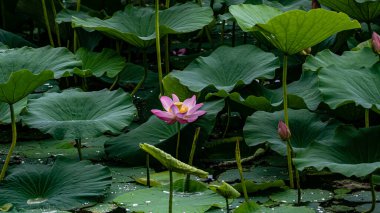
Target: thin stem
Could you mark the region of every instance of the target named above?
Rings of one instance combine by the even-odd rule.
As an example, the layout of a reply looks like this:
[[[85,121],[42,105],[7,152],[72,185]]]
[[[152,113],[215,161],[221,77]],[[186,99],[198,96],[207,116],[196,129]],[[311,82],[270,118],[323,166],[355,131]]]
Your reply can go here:
[[[79,12],[80,11],[81,1],[82,0],[77,0],[76,11]]]
[[[74,28],[73,46],[73,51],[75,52],[77,49],[79,45],[78,37],[77,32]],[[81,1],[82,0],[77,0],[76,11],[78,12],[80,11]]]
[[[369,123],[369,109],[365,109],[365,128],[369,128],[370,124]]]
[[[150,157],[148,153],[146,155],[146,166],[147,172],[146,170],[147,176],[147,185],[149,189],[151,187],[150,180]]]
[[[172,170],[169,170],[169,178],[170,182],[169,197],[169,213],[172,213],[172,209],[173,195],[173,179]]]
[[[58,23],[54,21],[55,25],[55,32],[57,36],[57,40],[58,46],[61,46],[61,41],[59,27]],[[56,18],[57,14],[55,5],[54,0],[50,0],[52,6],[52,10],[54,15],[54,19]]]
[[[143,59],[144,73],[143,77],[139,82],[131,93],[131,96],[135,95],[135,94],[144,83],[147,77],[148,73],[147,56],[147,52],[145,48],[143,51]]]
[[[234,47],[236,42],[236,21],[233,21],[232,26],[232,47]]]
[[[11,116],[11,120],[12,136],[12,141],[11,146],[9,150],[5,161],[1,171],[0,178],[0,182],[4,179],[6,171],[7,171],[10,160],[14,149],[16,145],[17,137],[16,120],[13,104],[9,104]]]
[[[196,148],[196,144],[199,136],[200,131],[200,127],[197,127],[195,131],[195,132],[192,144],[191,151],[189,157],[188,165],[192,166],[195,153]],[[187,192],[189,191],[190,179],[190,174],[188,174],[186,175],[184,191]]]
[[[374,211],[376,206],[376,195],[373,182],[372,174],[370,174],[369,179],[370,177],[370,182],[371,194],[372,200],[371,204],[371,208],[367,211],[364,213],[369,213]]]
[[[179,151],[180,139],[181,125],[178,121],[177,123],[177,137],[176,152],[176,159],[178,159],[179,155]]]
[[[226,204],[226,212],[229,213],[230,212],[229,205],[228,198],[225,198]]]
[[[46,4],[45,0],[42,0],[42,4],[44,17],[45,22],[47,31],[48,32],[49,42],[50,40],[50,44],[53,48],[55,46],[54,43],[51,32],[50,25],[47,12]]]
[[[296,179],[297,193],[297,204],[300,205],[301,201],[301,192],[300,179],[299,172],[296,168],[295,170]]]
[[[230,105],[229,101],[227,100],[229,99],[226,99],[227,111],[227,123],[225,129],[222,136],[223,141],[227,133],[229,127],[231,114]]]
[[[287,157],[288,169],[290,185],[290,188],[294,188],[294,181],[293,172],[292,155],[292,149],[289,141],[288,139],[286,146],[287,144]]]
[[[75,139],[77,149],[79,158],[80,162],[81,161],[83,160],[82,155],[81,146],[82,146],[80,137],[79,139]]]
[[[118,82],[119,78],[119,75],[117,75],[113,83],[110,87],[109,90],[111,90],[115,87]]]
[[[158,72],[159,84],[160,92],[160,96],[164,95],[164,92],[162,84],[163,74],[162,75],[161,57],[160,39],[159,24],[159,0],[156,0],[155,3],[156,4],[155,11],[155,23],[156,41],[157,60]]]
[[[242,187],[244,196],[246,202],[250,202],[249,201],[248,195],[245,183],[245,180],[243,174],[243,169],[241,164],[241,160],[240,149],[239,140],[237,140],[236,143],[235,153],[236,161],[240,176],[241,180]]]
[[[164,39],[165,43],[165,72],[167,75],[170,71],[170,63],[169,48],[169,35],[166,35]]]

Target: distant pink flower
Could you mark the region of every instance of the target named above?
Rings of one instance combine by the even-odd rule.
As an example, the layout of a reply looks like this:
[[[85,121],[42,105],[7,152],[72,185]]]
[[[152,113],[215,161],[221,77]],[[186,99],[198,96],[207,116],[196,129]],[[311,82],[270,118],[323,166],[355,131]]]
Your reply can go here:
[[[286,124],[282,121],[280,120],[278,124],[278,133],[280,137],[283,141],[286,141],[290,139],[291,135],[291,133],[289,129]]]
[[[152,113],[162,120],[169,124],[173,124],[177,121],[182,124],[189,123],[196,121],[198,117],[203,115],[207,112],[203,110],[199,110],[203,105],[203,103],[196,104],[196,99],[195,95],[189,98],[182,102],[180,102],[179,98],[174,94],[172,94],[172,99],[166,96],[162,96],[160,99],[161,102],[165,111],[155,109],[151,110]]]
[[[380,54],[380,36],[375,32],[373,32],[372,37],[372,47],[374,51],[378,54]]]
[[[179,49],[177,51],[173,50],[173,55],[179,56],[183,56],[187,53],[187,49],[186,48],[183,48]]]

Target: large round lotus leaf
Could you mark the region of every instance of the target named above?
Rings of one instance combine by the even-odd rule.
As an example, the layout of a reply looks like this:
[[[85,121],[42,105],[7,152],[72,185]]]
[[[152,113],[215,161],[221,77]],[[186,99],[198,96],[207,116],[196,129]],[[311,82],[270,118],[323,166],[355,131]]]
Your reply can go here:
[[[371,48],[364,48],[357,51],[345,51],[342,55],[338,55],[334,53],[327,49],[320,52],[316,54],[316,56],[311,55],[307,57],[306,61],[303,65],[304,70],[316,71],[320,68],[327,67],[331,65],[335,65],[338,67],[346,68],[359,69],[364,67],[368,68],[374,65],[379,60],[377,55],[376,55]]]
[[[93,165],[88,161],[73,162],[63,158],[58,158],[53,165],[20,165],[10,170],[4,181],[0,185],[0,206],[6,203],[12,203],[16,208],[30,209],[41,208],[45,207],[54,208],[62,210],[69,210],[77,208],[81,208],[95,203],[106,194],[107,190],[110,186],[112,181],[110,170],[106,167],[99,165]]]
[[[152,188],[139,190],[127,193],[118,197],[113,201],[120,206],[128,209],[134,212],[145,212],[164,213],[168,213],[168,207],[169,191],[168,187],[154,187]],[[183,194],[185,193],[174,193],[173,200],[173,213],[192,212],[205,212],[212,207],[217,207],[221,208],[225,206],[225,200],[219,195],[215,193],[210,190],[199,193]]]
[[[208,173],[202,170],[196,168],[180,161],[175,158],[169,154],[160,149],[155,147],[155,146],[145,143],[141,144],[140,143],[140,148],[144,150],[146,152],[151,155],[156,159],[168,169],[177,173],[190,174],[205,178],[207,178],[208,174]]]
[[[243,6],[245,5],[230,6],[230,11],[238,21],[239,26],[240,26],[247,31],[259,31],[277,48],[287,54],[291,55],[313,46],[324,40],[330,36],[338,32],[351,29],[360,28],[360,24],[356,20],[352,21],[345,13],[338,13],[322,9],[315,9],[307,12],[299,10],[293,10],[280,14],[280,12],[274,12],[266,7],[264,11],[261,5]],[[259,14],[263,13],[268,10],[272,12],[262,17]],[[253,15],[253,14],[260,10],[262,11]],[[243,16],[240,14],[246,14]]]
[[[324,140],[327,142],[331,140],[337,127],[337,122],[322,122],[319,114],[312,113],[307,110],[295,110],[289,109],[289,127],[292,134],[290,141],[295,153],[306,148],[313,143]],[[248,117],[244,129],[245,141],[250,146],[255,146],[267,141],[272,149],[282,155],[286,155],[286,144],[280,137],[277,132],[278,122],[285,119],[282,111],[272,113],[257,111],[252,116]]]
[[[155,13],[153,9],[148,7],[142,8],[127,6],[124,11],[116,12],[110,19],[102,20],[98,18],[88,18],[84,19],[73,17],[72,23],[73,27],[82,27],[86,29],[95,30],[105,33],[107,35],[121,39],[135,46],[144,48],[152,45],[155,41]],[[170,33],[185,33],[194,31],[200,29],[211,22],[213,19],[211,7],[201,7],[193,3],[187,3],[180,5],[176,5],[160,12],[160,35],[163,36]]]
[[[314,143],[307,149],[299,151],[293,161],[298,169],[302,170],[308,167],[313,167],[320,171],[321,170],[326,168],[333,172],[341,174],[348,177],[354,176],[359,177],[363,177],[368,175],[380,168],[380,146],[379,142],[380,134],[380,126],[378,126],[357,130],[352,127],[342,126],[337,129],[335,136],[328,144]]]
[[[229,92],[239,85],[244,84],[249,84],[254,80],[259,78],[263,79],[273,78],[275,69],[279,67],[279,60],[274,54],[262,51],[262,50],[252,45],[244,45],[236,47],[231,47],[223,46],[218,48],[209,57],[199,57],[189,65],[182,71],[171,72],[171,75],[179,80],[181,84],[188,87],[191,91],[198,92],[207,87],[211,86],[219,90],[224,90]]]
[[[152,115],[150,119],[138,127],[125,134],[123,134],[110,140],[105,143],[105,150],[107,155],[112,158],[121,159],[133,164],[134,163],[141,163],[141,159],[145,161],[145,156],[139,147],[139,143],[148,143],[155,146],[160,147],[172,139],[176,140],[177,130],[176,125],[169,125]],[[210,134],[213,128],[217,114],[221,111],[224,106],[224,100],[218,100],[220,101],[205,102],[203,107],[201,109],[206,111],[207,113],[198,119],[194,124],[201,127],[201,131],[200,136]],[[186,143],[191,143],[194,131],[181,131],[181,144]],[[188,129],[187,125],[181,125],[181,129],[183,128]],[[186,137],[187,132],[191,134]],[[180,145],[180,149],[182,147],[185,145]]]
[[[4,103],[0,102],[0,124],[10,124],[11,122],[10,109],[9,104]],[[23,98],[23,99],[14,104],[14,110],[16,117],[16,121],[19,121],[19,115],[24,108],[26,107],[27,103],[27,98]]]
[[[359,69],[338,67],[334,65],[321,69],[318,75],[319,81],[319,88],[323,96],[324,101],[332,108],[334,109],[342,105],[350,103],[354,103],[363,107],[364,108],[369,109],[373,107],[380,111],[380,64],[378,63],[369,69],[365,68]]]
[[[81,61],[77,60],[74,54],[73,54],[66,48],[58,47],[60,48],[53,48],[49,46],[38,48],[33,48],[25,47],[17,49],[11,49],[0,52],[0,64],[3,64],[0,68],[0,83],[3,83],[7,82],[11,74],[12,73],[21,70],[28,70],[34,74],[38,74],[45,70],[49,70],[54,72],[54,77],[59,78],[63,76],[68,76],[74,67],[78,67],[82,65]],[[25,86],[29,83],[24,82]]]
[[[136,109],[132,103],[131,97],[121,90],[110,91],[105,90],[90,92],[82,92],[78,90],[66,90],[61,93],[47,93],[39,99],[31,100],[28,106],[28,113],[23,117],[23,121],[32,128],[36,128],[45,133],[49,133],[54,137],[58,139],[67,138],[74,139],[78,139],[98,136],[107,131],[118,133],[131,123],[136,113]]]
[[[120,72],[122,71],[126,64],[124,56],[123,58],[113,50],[109,49],[103,49],[101,53],[92,52],[84,48],[80,48],[75,53],[78,59],[82,60],[83,63],[81,71],[87,71],[91,72],[94,76],[99,77],[106,73],[108,77],[112,78],[116,76]],[[74,71],[79,70],[77,67]]]
[[[325,202],[330,200],[334,198],[333,193],[329,191],[325,190],[317,189],[302,189],[301,192],[301,201],[304,202]],[[287,203],[296,203],[297,201],[297,190],[294,190],[291,189],[283,191],[270,195],[270,197],[273,201]]]
[[[346,13],[347,14],[351,17],[360,21],[369,22],[373,20],[375,18],[380,15],[380,2],[376,0],[319,0],[320,3],[334,10]]]

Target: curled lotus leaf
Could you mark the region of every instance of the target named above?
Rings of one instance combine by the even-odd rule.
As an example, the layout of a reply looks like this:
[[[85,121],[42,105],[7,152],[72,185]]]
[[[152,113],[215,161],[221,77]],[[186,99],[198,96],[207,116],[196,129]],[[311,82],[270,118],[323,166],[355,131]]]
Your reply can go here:
[[[146,152],[151,155],[156,159],[168,169],[175,172],[189,174],[195,175],[204,178],[208,177],[208,173],[202,170],[196,168],[180,161],[175,158],[169,154],[154,146],[146,143],[142,143],[141,145],[140,143],[140,148],[144,150]]]
[[[210,185],[209,188],[215,192],[219,194],[225,198],[230,199],[234,199],[240,197],[240,193],[233,187],[229,184],[223,181],[221,185]]]

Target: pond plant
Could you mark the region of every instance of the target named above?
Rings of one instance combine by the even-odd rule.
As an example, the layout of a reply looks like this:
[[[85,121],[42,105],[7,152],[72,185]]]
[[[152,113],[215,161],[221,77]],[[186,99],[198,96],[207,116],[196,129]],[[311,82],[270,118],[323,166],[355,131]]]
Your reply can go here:
[[[5,212],[152,212],[156,213],[179,212],[312,212],[378,212],[380,155],[380,59],[380,0],[322,0],[182,1],[58,0],[0,0],[0,196],[0,211]]]

